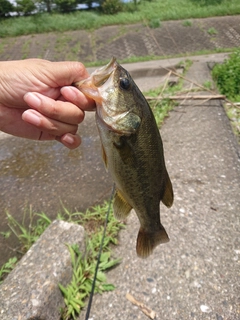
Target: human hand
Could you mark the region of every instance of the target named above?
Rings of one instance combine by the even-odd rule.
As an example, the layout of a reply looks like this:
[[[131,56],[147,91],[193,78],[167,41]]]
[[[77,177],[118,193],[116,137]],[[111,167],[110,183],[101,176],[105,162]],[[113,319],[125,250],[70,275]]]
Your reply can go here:
[[[79,62],[51,62],[46,60],[36,59],[26,59],[28,60],[0,62],[0,130],[13,135],[30,139],[39,140],[58,140],[66,146],[71,149],[78,147],[81,143],[81,139],[76,133],[78,128],[78,124],[82,122],[84,118],[84,112],[94,110],[96,104],[77,89],[70,85],[89,76],[84,66]]]

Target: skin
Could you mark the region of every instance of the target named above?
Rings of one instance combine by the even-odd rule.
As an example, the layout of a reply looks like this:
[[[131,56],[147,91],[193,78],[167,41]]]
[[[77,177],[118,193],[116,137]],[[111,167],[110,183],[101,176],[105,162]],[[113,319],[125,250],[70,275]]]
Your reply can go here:
[[[77,133],[78,125],[84,120],[85,111],[91,111],[95,109],[95,104],[93,100],[85,96],[82,92],[71,86],[73,82],[81,81],[89,76],[83,64],[79,62],[52,62],[40,59],[26,59],[28,60],[0,62],[0,131],[16,136],[36,140],[57,140],[70,149],[74,149],[80,145],[81,139]]]

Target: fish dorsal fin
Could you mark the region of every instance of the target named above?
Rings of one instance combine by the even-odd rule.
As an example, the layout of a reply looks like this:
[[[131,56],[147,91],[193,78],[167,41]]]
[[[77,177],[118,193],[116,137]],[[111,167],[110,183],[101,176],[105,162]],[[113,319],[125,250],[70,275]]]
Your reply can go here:
[[[114,196],[113,204],[113,208],[114,214],[117,219],[122,220],[126,218],[130,212],[132,208],[125,199],[119,190],[116,190],[116,192]]]
[[[166,173],[166,179],[165,188],[163,196],[162,201],[168,208],[172,206],[174,198],[173,190],[171,181],[169,177],[167,171]]]

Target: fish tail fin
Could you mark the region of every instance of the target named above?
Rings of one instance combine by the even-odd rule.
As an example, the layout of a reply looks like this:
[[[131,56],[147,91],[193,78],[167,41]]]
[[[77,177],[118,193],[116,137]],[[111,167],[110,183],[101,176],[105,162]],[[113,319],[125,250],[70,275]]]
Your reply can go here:
[[[157,245],[168,242],[169,240],[167,233],[162,225],[160,225],[160,229],[157,231],[153,232],[149,232],[145,230],[145,229],[141,227],[138,234],[137,241],[136,252],[137,250],[137,255],[142,258],[147,258],[153,251],[153,250]]]

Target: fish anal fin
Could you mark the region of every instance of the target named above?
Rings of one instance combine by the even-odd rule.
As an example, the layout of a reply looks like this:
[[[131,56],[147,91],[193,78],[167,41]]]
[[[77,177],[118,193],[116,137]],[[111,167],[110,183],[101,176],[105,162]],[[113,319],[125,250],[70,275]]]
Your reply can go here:
[[[166,173],[166,179],[165,188],[163,196],[162,201],[168,208],[172,206],[174,198],[173,190],[171,181],[167,172]]]
[[[122,220],[126,218],[130,212],[132,208],[125,199],[124,197],[119,190],[116,190],[116,191],[113,202],[113,208],[114,214],[117,219]]]
[[[136,252],[137,250],[137,255],[142,258],[146,258],[152,253],[154,248],[160,244],[165,243],[169,241],[169,238],[163,226],[161,225],[159,230],[154,232],[149,232],[145,230],[145,229],[141,227],[138,234],[137,241]]]

